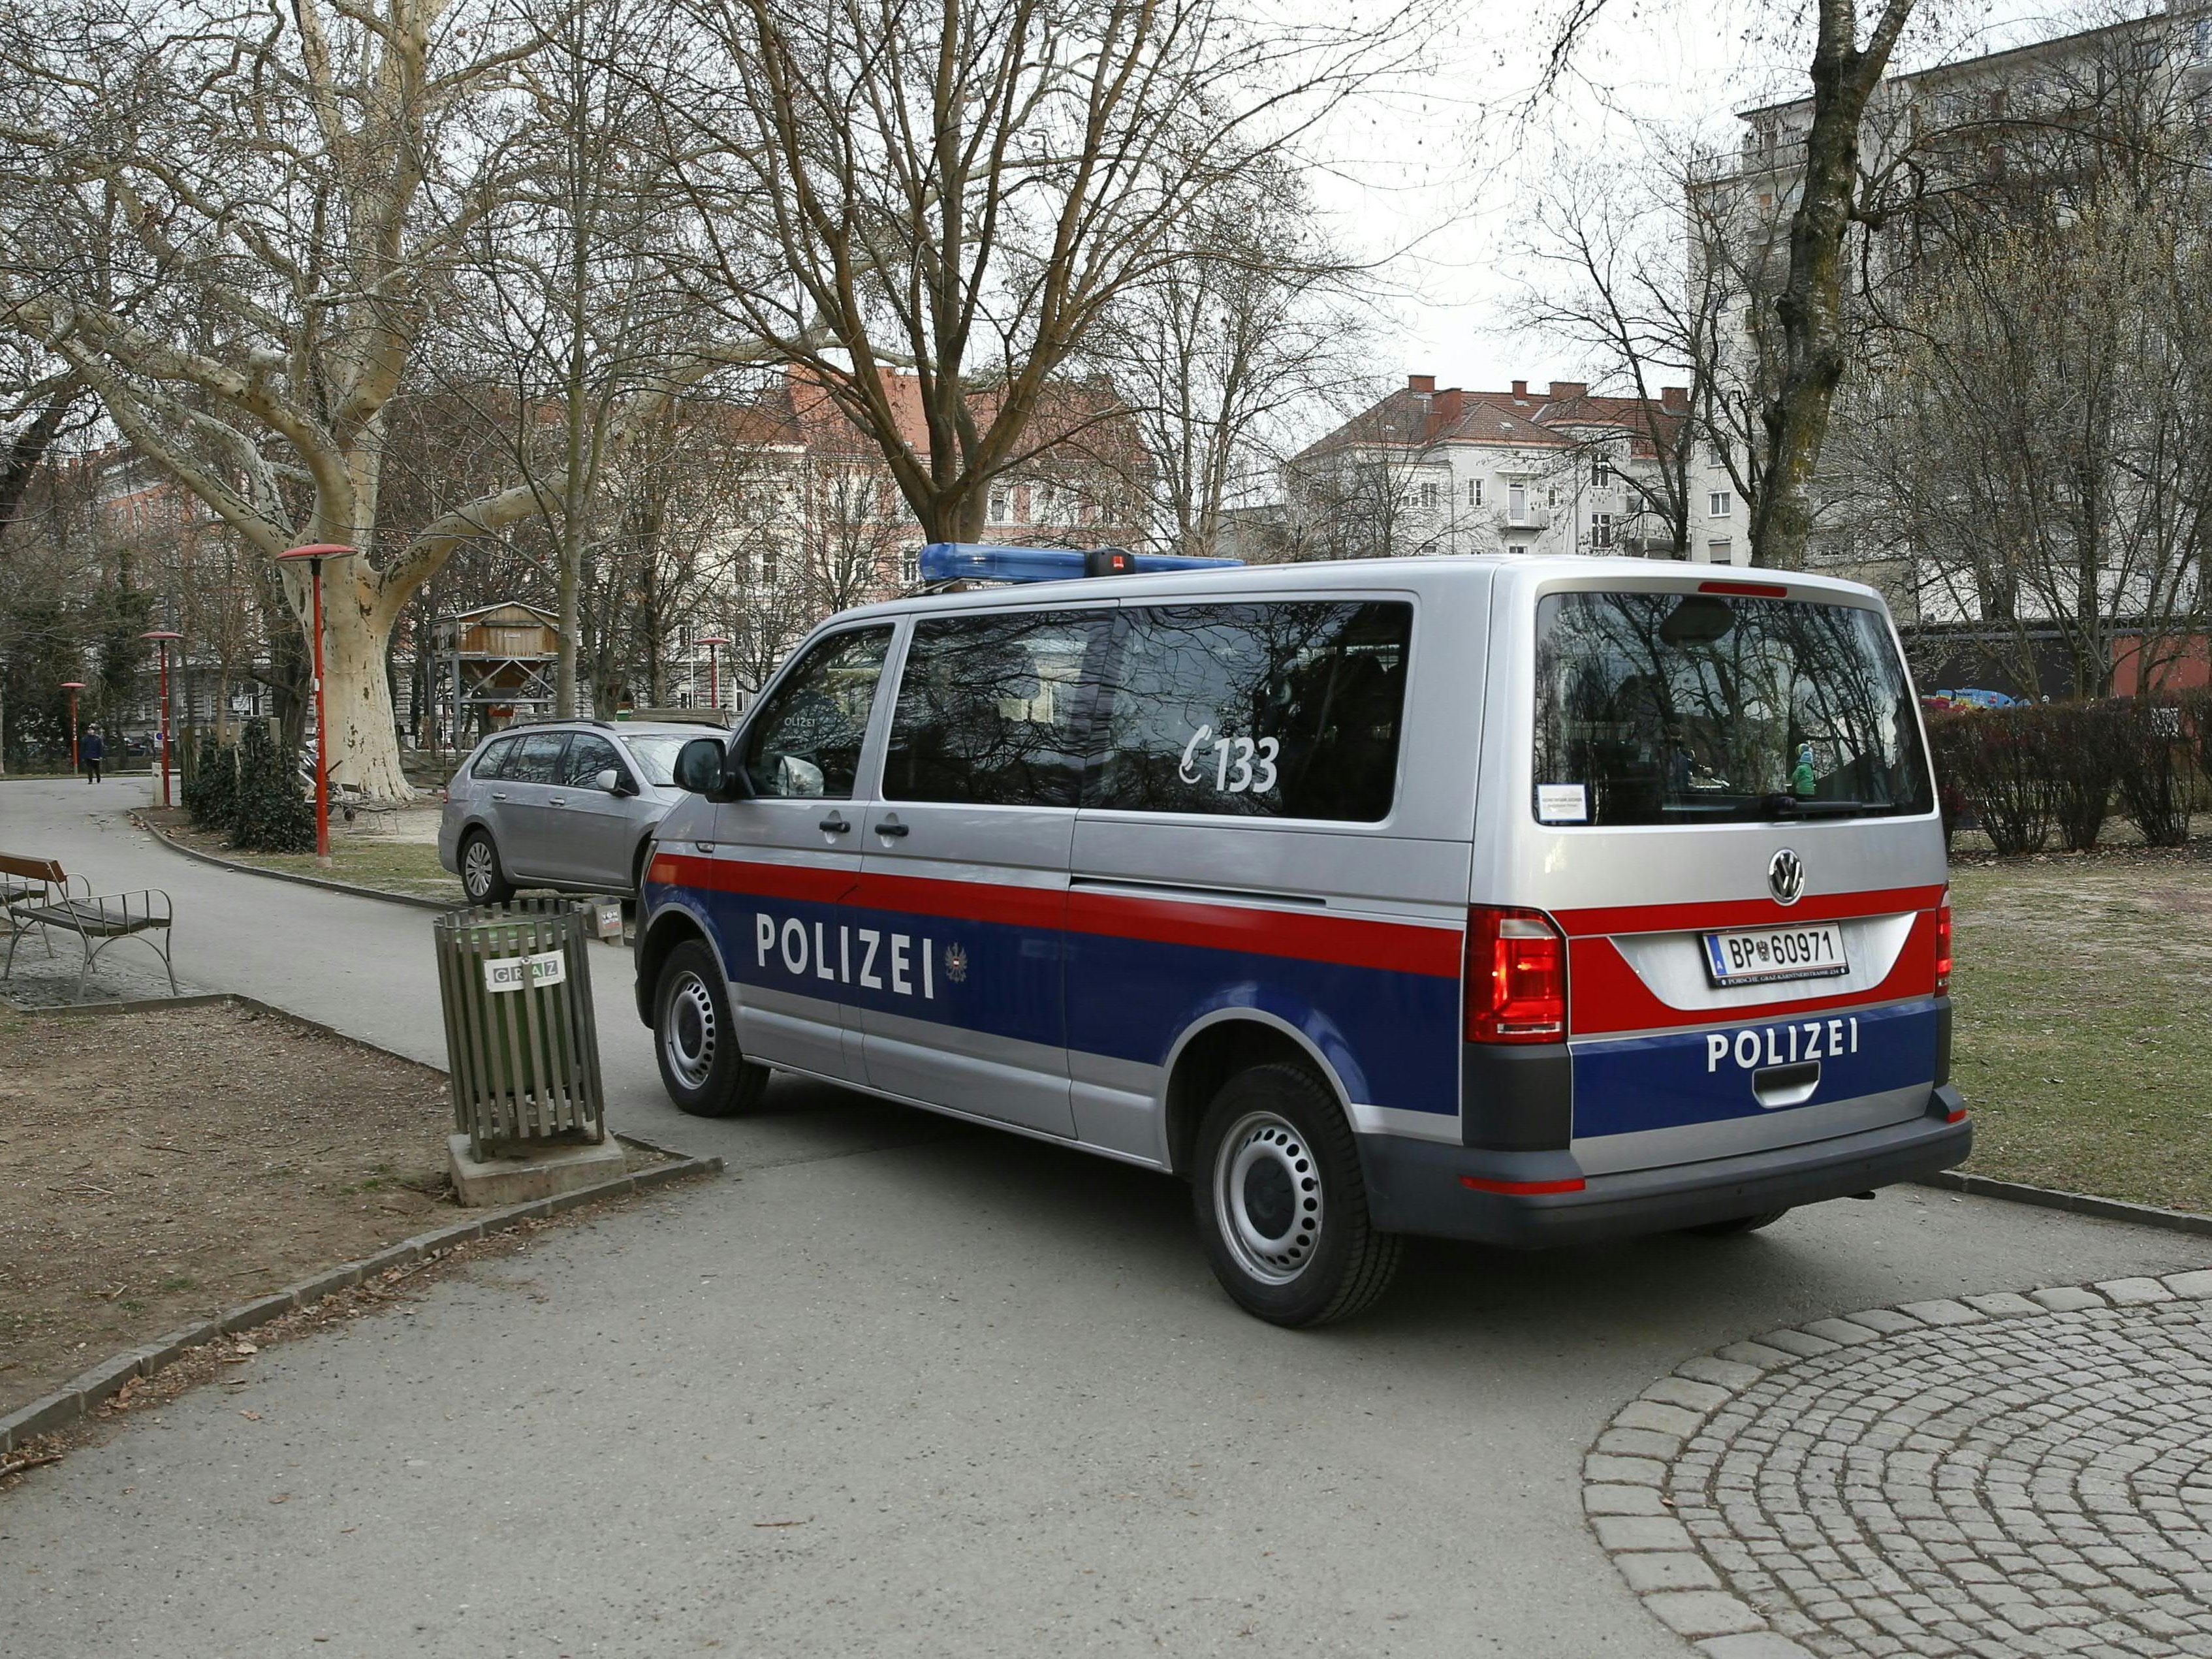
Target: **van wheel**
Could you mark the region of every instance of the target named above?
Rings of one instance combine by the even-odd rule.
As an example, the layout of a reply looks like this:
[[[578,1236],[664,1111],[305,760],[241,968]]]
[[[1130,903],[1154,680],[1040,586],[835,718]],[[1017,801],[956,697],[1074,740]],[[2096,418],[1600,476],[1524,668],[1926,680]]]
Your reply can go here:
[[[666,1092],[680,1110],[699,1117],[726,1117],[753,1110],[763,1102],[768,1081],[768,1068],[744,1059],[736,1042],[736,1029],[716,956],[703,941],[693,939],[676,945],[663,965],[656,988],[654,1030],[656,1055]]]
[[[466,896],[473,904],[501,904],[513,898],[516,890],[507,878],[495,844],[488,833],[474,830],[462,841],[458,854],[460,878]]]
[[[1735,1237],[1763,1229],[1779,1220],[1790,1212],[1790,1206],[1765,1212],[1696,1225],[1681,1230],[1692,1235],[1712,1237]]]
[[[1194,1169],[1195,1207],[1201,1238],[1215,1274],[1231,1298],[1249,1313],[1275,1324],[1295,1328],[1325,1324],[1359,1312],[1382,1295],[1400,1265],[1401,1239],[1372,1228],[1354,1139],[1329,1090],[1299,1066],[1276,1063],[1254,1066],[1234,1076],[1216,1095],[1200,1127]]]

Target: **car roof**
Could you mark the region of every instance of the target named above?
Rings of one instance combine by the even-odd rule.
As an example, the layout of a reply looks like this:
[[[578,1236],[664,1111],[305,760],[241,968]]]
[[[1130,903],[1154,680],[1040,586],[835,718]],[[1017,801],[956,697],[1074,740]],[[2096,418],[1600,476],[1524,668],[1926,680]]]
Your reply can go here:
[[[617,738],[652,735],[712,736],[719,732],[726,736],[729,728],[708,722],[649,721],[605,722],[583,718],[570,720],[533,720],[515,725],[488,734],[480,743],[508,737],[550,732],[556,733],[583,732]]]
[[[832,621],[888,620],[919,611],[998,608],[1037,604],[1228,598],[1253,589],[1329,591],[1389,588],[1428,592],[1505,574],[1519,584],[1574,579],[1644,583],[1656,580],[1688,585],[1704,581],[1752,582],[1787,586],[1795,597],[1866,599],[1873,592],[1859,584],[1802,572],[1666,560],[1577,555],[1481,554],[1420,556],[1271,563],[1042,582],[1000,584],[948,592],[906,596],[839,612]]]

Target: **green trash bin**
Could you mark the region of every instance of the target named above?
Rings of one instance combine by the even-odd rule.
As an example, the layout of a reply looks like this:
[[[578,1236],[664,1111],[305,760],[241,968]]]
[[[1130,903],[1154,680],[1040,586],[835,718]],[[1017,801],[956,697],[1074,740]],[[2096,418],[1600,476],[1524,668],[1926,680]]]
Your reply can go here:
[[[591,931],[583,908],[566,899],[532,898],[444,913],[433,923],[456,1130],[469,1135],[472,1157],[479,1160],[546,1145],[604,1141],[604,1100],[587,949]]]

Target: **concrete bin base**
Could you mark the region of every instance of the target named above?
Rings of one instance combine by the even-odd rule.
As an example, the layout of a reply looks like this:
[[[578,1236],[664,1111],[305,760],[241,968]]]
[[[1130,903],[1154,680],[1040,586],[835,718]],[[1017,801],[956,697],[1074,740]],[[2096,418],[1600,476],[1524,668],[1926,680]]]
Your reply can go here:
[[[525,1156],[479,1160],[473,1157],[468,1133],[449,1135],[449,1167],[458,1198],[464,1206],[507,1206],[555,1196],[623,1175],[627,1168],[623,1148],[612,1135],[599,1145],[558,1145],[533,1149]]]

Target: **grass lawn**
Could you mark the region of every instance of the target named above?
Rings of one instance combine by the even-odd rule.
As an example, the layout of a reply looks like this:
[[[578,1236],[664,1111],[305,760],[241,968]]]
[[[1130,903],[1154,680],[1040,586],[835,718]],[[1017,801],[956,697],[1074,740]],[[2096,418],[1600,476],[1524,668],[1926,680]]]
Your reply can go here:
[[[1956,967],[1954,1077],[1975,1113],[1976,1149],[1967,1170],[1994,1177],[2194,1212],[2212,1212],[2212,842],[2186,848],[2010,859],[1963,856],[1953,866]]]
[[[322,869],[313,854],[263,854],[232,848],[222,836],[194,830],[182,810],[149,809],[144,815],[166,833],[191,847],[231,860],[263,868],[325,878],[398,893],[447,900],[458,905],[464,901],[458,878],[441,867],[434,842],[349,836],[333,819],[332,866]]]

